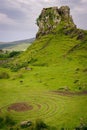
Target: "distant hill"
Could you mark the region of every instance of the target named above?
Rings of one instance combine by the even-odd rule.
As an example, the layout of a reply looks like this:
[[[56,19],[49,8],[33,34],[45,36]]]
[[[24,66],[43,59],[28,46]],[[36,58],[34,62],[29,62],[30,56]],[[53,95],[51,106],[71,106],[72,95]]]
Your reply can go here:
[[[0,42],[0,46],[2,44],[5,44],[5,42]]]
[[[11,48],[12,49],[18,46],[21,46],[19,47],[26,45],[27,46],[31,44],[35,39],[36,38],[33,38],[29,39],[22,40],[10,42],[3,43],[5,42],[0,42],[0,49],[6,49],[4,50]]]
[[[23,43],[21,44],[17,44],[12,46],[6,47],[3,49],[1,50],[6,51],[10,51],[8,52],[15,51],[24,51],[33,43]]]

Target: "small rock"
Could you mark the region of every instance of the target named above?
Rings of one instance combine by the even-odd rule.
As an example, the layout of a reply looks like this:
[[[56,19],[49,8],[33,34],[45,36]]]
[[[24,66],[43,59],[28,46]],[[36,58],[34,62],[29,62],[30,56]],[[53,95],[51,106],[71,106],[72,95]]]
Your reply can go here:
[[[77,68],[76,71],[79,71],[81,69]]]
[[[29,71],[33,69],[31,68],[25,67],[25,70],[29,70]]]
[[[20,123],[20,126],[23,128],[28,127],[32,125],[32,122],[30,121],[24,121]]]
[[[82,33],[80,33],[77,38],[77,40],[82,40],[84,38],[84,34]]]
[[[23,83],[23,80],[20,80],[20,83]]]

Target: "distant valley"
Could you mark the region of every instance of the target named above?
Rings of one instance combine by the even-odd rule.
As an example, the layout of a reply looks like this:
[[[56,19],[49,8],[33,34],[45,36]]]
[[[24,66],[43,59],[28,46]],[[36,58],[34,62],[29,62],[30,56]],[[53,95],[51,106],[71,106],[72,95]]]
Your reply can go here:
[[[32,38],[28,39],[22,40],[10,42],[0,42],[0,48],[1,50],[14,51],[22,51],[26,50],[29,45],[31,45],[31,44],[35,39],[36,38]]]

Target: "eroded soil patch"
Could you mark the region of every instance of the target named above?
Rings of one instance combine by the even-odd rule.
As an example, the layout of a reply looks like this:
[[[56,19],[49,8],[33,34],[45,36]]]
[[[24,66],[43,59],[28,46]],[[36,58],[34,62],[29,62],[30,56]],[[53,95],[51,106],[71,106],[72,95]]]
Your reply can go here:
[[[77,95],[78,96],[83,95],[87,95],[87,91],[77,92],[64,91],[50,91],[53,93],[64,96],[72,96]]]
[[[19,112],[28,111],[33,109],[33,106],[31,105],[26,104],[28,103],[23,102],[21,103],[16,103],[12,104],[8,107],[8,111],[14,110],[15,111]]]

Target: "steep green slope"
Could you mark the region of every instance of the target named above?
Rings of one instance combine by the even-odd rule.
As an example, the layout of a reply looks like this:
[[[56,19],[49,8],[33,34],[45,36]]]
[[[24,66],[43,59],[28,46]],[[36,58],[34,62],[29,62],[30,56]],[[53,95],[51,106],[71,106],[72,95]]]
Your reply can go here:
[[[31,47],[19,57],[14,62],[15,66],[12,65],[12,69],[16,70],[16,69],[27,66],[31,66],[34,68],[38,67],[42,69],[39,70],[41,75],[40,75],[42,80],[45,84],[49,84],[48,86],[53,89],[56,88],[56,89],[60,88],[66,88],[76,90],[80,89],[83,90],[87,89],[86,78],[87,80],[87,70],[86,66],[87,62],[86,57],[87,59],[87,54],[86,49],[87,43],[83,42],[83,44],[81,41],[77,40],[74,38],[72,39],[68,36],[63,35],[59,34],[54,34],[56,35],[51,35],[45,36],[40,39],[36,40]]]
[[[87,51],[86,53],[87,45],[87,31],[84,31],[76,28],[75,24],[74,24],[69,12],[69,8],[65,6],[60,8],[59,11],[59,13],[61,9],[62,14],[60,13],[59,17],[56,15],[59,19],[61,15],[61,21],[56,24],[56,28],[52,28],[53,29],[49,30],[48,26],[42,22],[46,19],[45,15],[47,15],[49,16],[49,14],[53,15],[52,12],[54,10],[53,14],[54,13],[56,8],[52,8],[44,9],[45,11],[42,11],[42,14],[39,17],[37,21],[40,28],[38,33],[37,34],[37,38],[33,44],[22,54],[17,58],[10,64],[11,68],[11,69],[16,71],[22,68],[26,68],[28,66],[32,66],[32,68],[37,67],[41,67],[41,69],[40,71],[42,75],[41,76],[42,79],[45,84],[49,84],[49,88],[53,89],[76,90],[86,90],[87,88],[87,82],[86,84],[87,78],[87,66],[86,68],[87,60]],[[53,27],[53,23],[55,25],[54,19],[54,16],[53,19],[49,17],[48,22],[50,20],[49,25],[52,21],[52,27]],[[43,32],[44,30],[46,33],[42,34],[41,35],[41,31]],[[49,78],[51,80],[46,80]],[[42,27],[43,30],[42,31],[41,28]],[[46,13],[43,14],[43,12],[44,12]],[[67,21],[68,19],[68,23]],[[43,28],[42,26],[43,24]],[[45,67],[45,71],[44,69]]]

